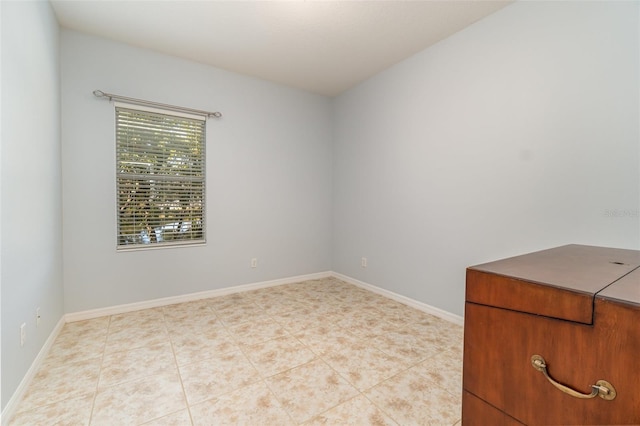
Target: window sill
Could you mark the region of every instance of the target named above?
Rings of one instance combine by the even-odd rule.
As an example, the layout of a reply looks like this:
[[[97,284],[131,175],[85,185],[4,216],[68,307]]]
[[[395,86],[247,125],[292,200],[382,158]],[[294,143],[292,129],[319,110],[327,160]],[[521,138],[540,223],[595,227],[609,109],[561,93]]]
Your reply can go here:
[[[188,242],[181,243],[143,244],[120,246],[116,246],[116,252],[120,253],[136,251],[161,250],[192,247],[198,247],[207,246],[206,241],[201,241],[197,242],[192,243]]]

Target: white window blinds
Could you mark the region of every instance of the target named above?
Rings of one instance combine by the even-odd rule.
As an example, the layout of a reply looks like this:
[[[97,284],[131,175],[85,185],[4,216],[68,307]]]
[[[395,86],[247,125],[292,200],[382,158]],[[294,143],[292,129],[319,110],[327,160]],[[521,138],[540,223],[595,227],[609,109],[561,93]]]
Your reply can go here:
[[[205,120],[199,118],[128,107],[116,106],[117,202],[118,206],[117,245],[119,249],[200,243],[205,242]]]

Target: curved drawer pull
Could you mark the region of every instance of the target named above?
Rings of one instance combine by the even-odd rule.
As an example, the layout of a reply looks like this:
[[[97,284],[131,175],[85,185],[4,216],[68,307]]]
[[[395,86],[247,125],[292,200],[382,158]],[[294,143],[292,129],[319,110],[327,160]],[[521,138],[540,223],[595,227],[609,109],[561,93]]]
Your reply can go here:
[[[531,362],[534,369],[541,371],[551,384],[563,392],[577,398],[588,399],[598,396],[606,400],[613,400],[617,394],[615,388],[608,382],[604,380],[598,380],[595,385],[591,385],[592,389],[590,394],[581,393],[557,382],[548,375],[546,363],[543,357],[539,355],[533,355],[531,358]]]

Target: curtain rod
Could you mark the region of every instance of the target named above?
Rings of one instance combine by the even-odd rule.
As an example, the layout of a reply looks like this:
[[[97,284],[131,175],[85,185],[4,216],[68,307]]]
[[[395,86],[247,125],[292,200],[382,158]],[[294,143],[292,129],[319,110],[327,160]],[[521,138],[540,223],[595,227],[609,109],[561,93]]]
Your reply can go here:
[[[174,111],[192,113],[203,115],[210,118],[212,116],[218,118],[222,117],[221,112],[213,112],[189,108],[154,102],[107,93],[100,90],[94,90],[93,93],[96,97],[100,98],[104,97],[109,99],[109,101],[118,100],[132,103],[145,106],[158,107]]]

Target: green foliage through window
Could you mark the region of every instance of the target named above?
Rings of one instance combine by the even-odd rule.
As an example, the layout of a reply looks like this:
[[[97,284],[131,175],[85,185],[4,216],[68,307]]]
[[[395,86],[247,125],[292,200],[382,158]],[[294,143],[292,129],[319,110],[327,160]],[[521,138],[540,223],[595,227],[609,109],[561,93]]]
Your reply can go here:
[[[118,212],[118,248],[124,248],[145,245],[168,245],[204,242],[205,238],[204,214],[205,200],[205,120],[127,108],[116,107],[117,194]]]

